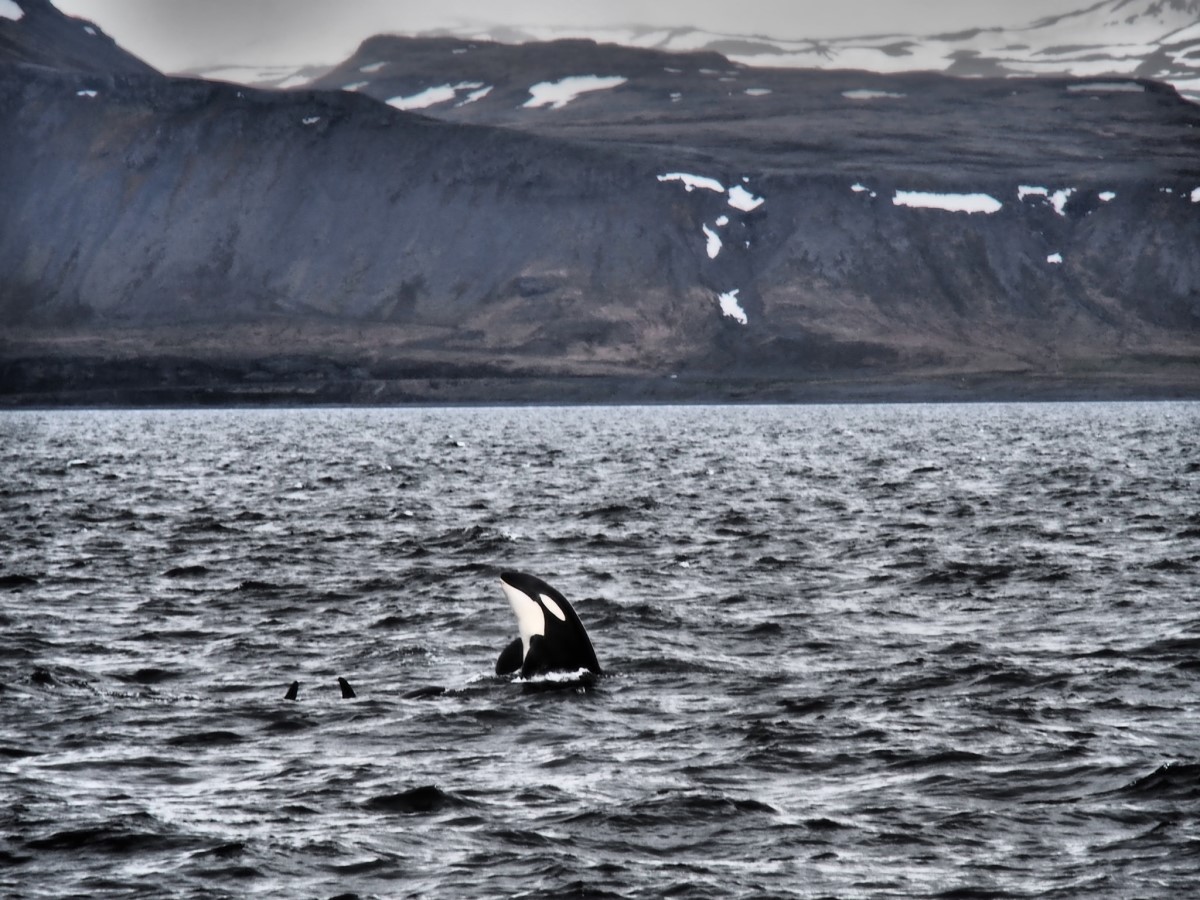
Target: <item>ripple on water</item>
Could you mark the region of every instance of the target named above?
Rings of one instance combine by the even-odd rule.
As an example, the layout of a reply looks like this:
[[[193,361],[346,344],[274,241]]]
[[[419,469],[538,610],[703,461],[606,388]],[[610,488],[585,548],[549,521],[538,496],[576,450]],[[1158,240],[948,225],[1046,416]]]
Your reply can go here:
[[[478,896],[581,893],[590,896],[1189,896],[1195,884],[1194,830],[1187,824],[1200,786],[1200,726],[1192,701],[1200,660],[1196,615],[1200,406],[1194,404],[982,405],[958,406],[574,409],[66,411],[0,414],[0,775],[10,792],[0,810],[0,885],[20,896]],[[589,691],[528,691],[493,677],[496,656],[517,632],[496,575],[508,567],[538,573],[564,592],[587,624],[607,676]]]

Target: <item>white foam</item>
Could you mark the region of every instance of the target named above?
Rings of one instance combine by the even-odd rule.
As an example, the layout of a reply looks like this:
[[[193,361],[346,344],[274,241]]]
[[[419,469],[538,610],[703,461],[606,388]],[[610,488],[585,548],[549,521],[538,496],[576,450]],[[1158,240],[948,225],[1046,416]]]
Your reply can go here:
[[[1099,199],[1104,202],[1109,202],[1116,198],[1116,193],[1112,191],[1103,191],[1098,194]]]
[[[620,76],[605,76],[586,75],[582,76],[569,76],[556,82],[540,82],[528,88],[532,97],[523,104],[523,108],[539,108],[548,106],[552,109],[560,109],[583,93],[611,89],[625,83],[627,79]]]
[[[555,671],[547,672],[525,678],[517,676],[513,680],[516,684],[540,684],[544,683],[557,684],[572,684],[578,682],[584,682],[593,677],[593,673],[585,667],[572,671]]]
[[[1060,264],[1064,261],[1061,253],[1056,252],[1049,254],[1046,258],[1046,262],[1049,264]]]
[[[712,259],[716,258],[722,247],[722,242],[720,236],[706,225],[702,225],[702,229],[707,241],[706,248],[708,257]]]
[[[382,61],[373,63],[360,67],[359,71],[368,74],[375,73],[383,69],[387,64],[386,62]]]
[[[762,205],[766,200],[761,197],[756,197],[740,185],[736,185],[729,189],[729,205],[744,212],[750,212]]]
[[[736,298],[741,289],[735,289],[728,292],[719,294],[718,298],[723,315],[734,319],[742,325],[748,324],[748,319],[745,312]]]
[[[95,90],[89,89],[84,89],[76,92],[76,96],[82,97],[93,98],[97,97],[99,93]]]
[[[729,218],[725,215],[720,215],[715,221],[716,226],[722,227],[726,226],[729,222]]]
[[[696,188],[701,188],[720,193],[726,192],[724,186],[718,181],[709,177],[679,172],[674,172],[657,176],[658,182],[678,181],[682,182],[689,193]]]
[[[14,21],[19,21],[24,15],[24,10],[13,0],[0,0],[0,17]]]
[[[1200,187],[1196,187],[1198,188],[1193,189],[1190,195],[1190,198],[1193,203],[1200,203]]]
[[[760,88],[747,88],[744,92],[746,95],[754,97],[759,97],[768,95],[772,93],[772,89]]]
[[[683,96],[681,92],[672,92],[670,95],[671,102],[679,102]]]
[[[877,192],[860,183],[857,183],[851,186],[851,190],[857,193],[861,193],[866,192],[871,199],[877,197]]]
[[[302,124],[310,126],[316,124],[320,121],[320,116],[311,116],[302,118]]]
[[[893,205],[920,208],[938,209],[953,212],[980,213],[991,214],[996,212],[1002,207],[1002,203],[989,195],[982,193],[939,193],[897,190],[893,199]]]

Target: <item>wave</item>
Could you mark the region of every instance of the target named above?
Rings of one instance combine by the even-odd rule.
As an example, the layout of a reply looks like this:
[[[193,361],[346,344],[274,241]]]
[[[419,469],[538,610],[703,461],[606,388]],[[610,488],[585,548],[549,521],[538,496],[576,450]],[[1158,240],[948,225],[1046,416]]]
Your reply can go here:
[[[147,813],[139,813],[119,819],[50,832],[40,837],[28,838],[23,843],[24,848],[37,851],[86,852],[124,856],[140,856],[159,851],[176,851],[194,848],[200,839],[175,832]]]
[[[396,793],[378,795],[367,800],[362,805],[369,810],[396,814],[421,815],[470,806],[471,802],[456,794],[443,790],[435,785],[424,785]]]
[[[1200,798],[1200,763],[1188,763],[1171,761],[1163,764],[1149,774],[1140,777],[1113,792],[1115,794],[1146,799],[1164,799],[1193,801]]]

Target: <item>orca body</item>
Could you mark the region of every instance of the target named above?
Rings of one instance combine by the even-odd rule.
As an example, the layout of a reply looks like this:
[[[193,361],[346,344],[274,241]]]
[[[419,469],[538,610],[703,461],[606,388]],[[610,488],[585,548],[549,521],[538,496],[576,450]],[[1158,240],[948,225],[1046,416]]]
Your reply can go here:
[[[529,575],[510,571],[501,573],[501,586],[516,616],[520,635],[502,651],[496,665],[496,675],[518,674],[523,678],[552,673],[567,673],[585,670],[593,675],[602,674],[593,646],[585,629],[571,605],[562,594],[541,579]]]

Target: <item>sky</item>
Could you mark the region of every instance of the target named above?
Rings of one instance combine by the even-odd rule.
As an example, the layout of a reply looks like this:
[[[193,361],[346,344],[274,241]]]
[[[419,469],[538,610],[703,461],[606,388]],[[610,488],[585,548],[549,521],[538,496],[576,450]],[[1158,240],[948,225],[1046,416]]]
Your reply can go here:
[[[845,37],[892,33],[924,35],[973,27],[1022,26],[1047,16],[1091,6],[1097,0],[738,0],[585,0],[566,3],[556,0],[356,0],[52,0],[62,12],[92,20],[128,50],[165,73],[236,64],[277,65],[335,64],[350,56],[362,40],[376,33],[409,33],[479,24],[594,27],[640,24],[651,26],[692,26],[729,34],[750,34],[782,39]]]

